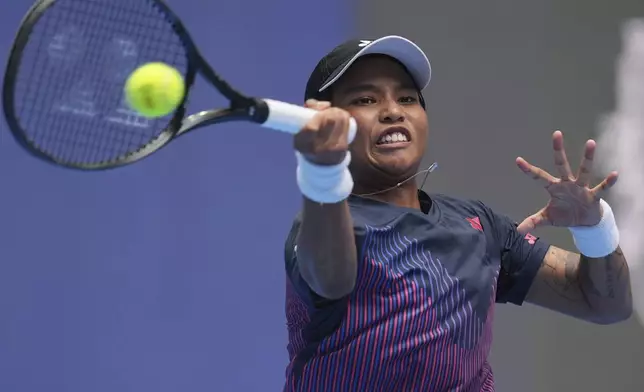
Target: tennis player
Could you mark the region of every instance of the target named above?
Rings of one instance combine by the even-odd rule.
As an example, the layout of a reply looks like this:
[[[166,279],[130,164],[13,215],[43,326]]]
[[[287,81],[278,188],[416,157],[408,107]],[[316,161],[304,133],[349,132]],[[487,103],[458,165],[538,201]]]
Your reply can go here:
[[[517,157],[518,168],[543,185],[551,197],[548,205],[518,224],[481,202],[422,192],[411,177],[417,173],[428,141],[428,120],[422,92],[432,77],[429,60],[419,47],[402,37],[390,36],[374,40],[356,40],[341,44],[319,62],[306,87],[307,106],[320,111],[295,137],[297,182],[304,197],[303,208],[295,220],[285,246],[287,281],[286,305],[290,356],[285,391],[372,392],[494,391],[493,373],[487,360],[490,351],[495,303],[521,304],[528,302],[593,323],[612,324],[631,317],[631,296],[628,267],[619,246],[619,233],[610,207],[600,196],[618,180],[615,171],[594,187],[589,187],[595,142],[589,139],[579,171],[573,175],[565,154],[562,133],[555,132],[552,138],[558,178]],[[565,251],[529,234],[536,226],[568,227],[578,252]],[[348,146],[347,132],[350,115],[360,127],[355,142]]]

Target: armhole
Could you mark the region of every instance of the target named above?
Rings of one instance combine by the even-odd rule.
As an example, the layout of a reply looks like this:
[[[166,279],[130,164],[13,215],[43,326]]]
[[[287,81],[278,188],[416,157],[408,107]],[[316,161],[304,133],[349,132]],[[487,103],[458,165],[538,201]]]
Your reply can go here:
[[[293,224],[285,245],[285,264],[287,276],[297,296],[310,308],[309,311],[310,315],[314,311],[323,311],[335,306],[336,304],[341,305],[342,301],[346,302],[345,298],[334,300],[328,299],[321,296],[311,289],[301,276],[297,263],[297,247],[296,243],[299,230],[300,220],[301,215],[298,214]]]
[[[497,225],[498,224],[495,213],[484,202],[477,200],[479,207],[486,216],[486,218],[490,225],[492,233],[488,238],[490,239],[487,251],[488,253],[488,257],[497,256],[499,257],[499,270],[496,284],[495,299],[495,303],[505,303],[504,297],[508,294],[504,290],[511,282],[511,267],[508,261],[508,257],[510,249],[506,246],[506,238],[501,238]]]

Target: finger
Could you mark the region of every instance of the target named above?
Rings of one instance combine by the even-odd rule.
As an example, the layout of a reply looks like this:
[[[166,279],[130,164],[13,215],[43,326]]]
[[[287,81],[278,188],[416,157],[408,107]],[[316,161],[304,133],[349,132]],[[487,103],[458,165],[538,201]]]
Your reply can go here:
[[[331,107],[331,103],[327,101],[319,101],[314,99],[310,99],[305,102],[305,107],[310,108],[316,110],[323,110],[327,109]]]
[[[553,143],[554,157],[555,165],[560,177],[564,181],[569,181],[572,177],[572,173],[566,154],[564,146],[563,135],[561,131],[554,131],[552,138]]]
[[[542,226],[548,223],[548,220],[544,214],[543,210],[542,210],[528,217],[522,222],[517,226],[517,231],[522,234],[526,234],[540,226]]]
[[[316,113],[302,128],[297,134],[295,134],[293,139],[294,145],[294,149],[304,154],[308,154],[313,153],[314,149],[314,141],[316,137],[317,132],[321,125],[323,120],[321,113]]]
[[[584,187],[589,186],[593,163],[596,147],[596,142],[593,140],[588,140],[586,143],[583,157],[576,177],[576,184],[580,186]]]
[[[591,193],[597,198],[601,198],[603,193],[610,189],[613,185],[614,186],[618,179],[618,173],[615,171],[613,171],[598,185],[592,189],[591,188]]]
[[[351,115],[348,112],[342,109],[336,109],[338,118],[337,132],[341,135],[343,140],[348,140],[349,128]]]
[[[319,138],[326,139],[333,129],[337,116],[333,112],[340,109],[333,108],[332,111],[320,111],[313,116],[304,126],[300,132],[307,135],[307,139]],[[307,102],[307,104],[313,107],[326,106],[325,102],[316,101],[312,102]]]
[[[325,110],[331,107],[331,102],[325,101],[319,101],[318,103],[317,101],[316,109],[319,110]]]
[[[544,170],[538,167],[532,165],[522,158],[518,157],[516,161],[517,166],[526,174],[535,180],[541,183],[544,187],[548,187],[558,180]]]
[[[330,139],[336,125],[337,120],[335,117],[327,115],[327,113],[323,113],[325,114],[321,116],[321,121],[319,130],[316,136],[319,143],[327,145]]]
[[[348,139],[349,117],[348,113],[341,109],[335,108],[331,108],[325,113],[329,121],[324,127],[328,127],[328,137],[330,144],[336,147],[343,147],[348,146]]]

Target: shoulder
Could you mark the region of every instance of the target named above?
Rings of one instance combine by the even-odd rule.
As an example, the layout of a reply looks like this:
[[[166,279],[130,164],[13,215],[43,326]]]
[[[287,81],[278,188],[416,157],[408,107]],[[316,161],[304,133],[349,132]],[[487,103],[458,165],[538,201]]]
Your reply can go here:
[[[449,226],[453,226],[455,221],[466,222],[479,226],[488,237],[496,242],[501,241],[501,234],[512,229],[516,226],[515,222],[504,215],[497,213],[481,200],[462,198],[438,194],[431,194],[432,201],[441,209],[443,223]]]
[[[431,201],[437,204],[443,214],[449,214],[463,216],[477,216],[481,218],[487,218],[492,213],[489,207],[486,206],[482,201],[473,199],[463,198],[441,194],[430,194]]]

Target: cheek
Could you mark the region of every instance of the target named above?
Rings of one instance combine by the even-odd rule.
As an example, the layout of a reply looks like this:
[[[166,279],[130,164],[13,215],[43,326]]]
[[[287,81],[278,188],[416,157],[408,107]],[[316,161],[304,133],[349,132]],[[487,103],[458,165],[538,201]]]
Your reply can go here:
[[[419,135],[423,140],[426,140],[428,135],[428,121],[425,113],[423,111],[423,114],[421,114],[413,120],[414,127]]]
[[[353,161],[360,162],[365,162],[368,158],[371,147],[371,131],[373,128],[373,123],[369,119],[362,116],[356,116],[352,114],[358,126],[358,131],[354,142],[349,146],[353,157]]]
[[[363,160],[368,153],[370,146],[371,142],[369,136],[364,132],[358,131],[356,138],[350,146],[350,150],[354,158],[358,160]]]

